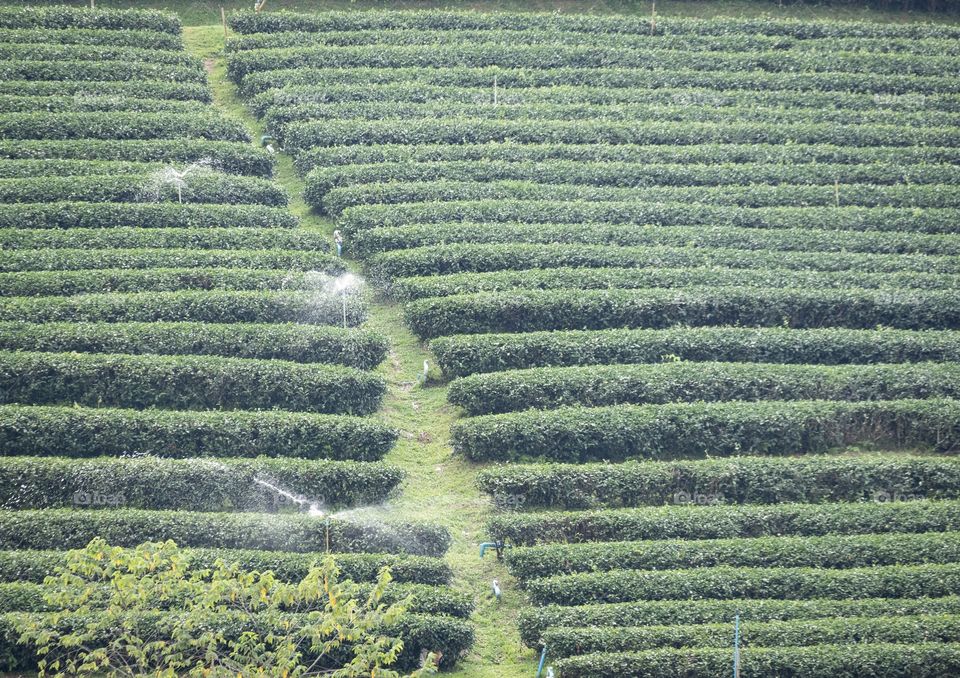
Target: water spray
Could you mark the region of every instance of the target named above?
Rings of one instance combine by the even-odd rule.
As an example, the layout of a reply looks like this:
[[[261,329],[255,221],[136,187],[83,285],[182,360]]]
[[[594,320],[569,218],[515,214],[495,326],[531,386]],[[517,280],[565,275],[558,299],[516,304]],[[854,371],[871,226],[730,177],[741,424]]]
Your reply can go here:
[[[211,160],[204,159],[185,166],[184,170],[179,170],[172,166],[165,167],[149,175],[148,184],[144,187],[144,191],[152,195],[158,203],[162,199],[163,188],[168,185],[172,186],[176,189],[179,203],[183,204],[182,192],[188,185],[187,177],[194,173],[209,170],[211,166]]]
[[[342,302],[342,310],[343,326],[345,330],[348,326],[347,319],[347,295],[350,293],[355,293],[359,288],[362,280],[357,276],[351,273],[346,273],[334,279],[332,287],[334,293],[340,294]]]

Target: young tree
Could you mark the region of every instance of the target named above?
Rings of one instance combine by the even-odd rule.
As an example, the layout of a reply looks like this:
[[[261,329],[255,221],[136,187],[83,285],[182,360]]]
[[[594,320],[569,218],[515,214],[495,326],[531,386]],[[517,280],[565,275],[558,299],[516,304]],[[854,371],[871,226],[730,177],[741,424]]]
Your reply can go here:
[[[400,678],[401,674],[392,669],[404,647],[401,639],[390,634],[406,613],[403,604],[386,605],[381,601],[391,577],[388,567],[380,571],[376,584],[364,588],[341,578],[334,559],[328,555],[298,583],[280,582],[272,572],[250,572],[219,560],[211,569],[193,569],[187,556],[172,542],[146,543],[132,550],[112,546],[97,538],[84,549],[70,552],[55,576],[46,578],[47,600],[58,613],[16,615],[16,626],[22,641],[36,648],[41,676],[62,675],[156,676],[162,678],[181,676],[246,678],[252,676],[359,678]],[[431,654],[409,678],[418,678],[436,673],[437,658]]]

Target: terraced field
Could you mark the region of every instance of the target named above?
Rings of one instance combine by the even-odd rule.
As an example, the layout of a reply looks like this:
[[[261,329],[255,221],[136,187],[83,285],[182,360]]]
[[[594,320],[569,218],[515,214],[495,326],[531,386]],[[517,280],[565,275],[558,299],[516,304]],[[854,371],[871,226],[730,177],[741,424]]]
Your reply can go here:
[[[807,22],[528,15],[378,12],[317,14],[239,13],[230,22],[239,35],[228,43],[228,74],[306,180],[305,199],[344,233],[346,254],[362,260],[371,279],[403,305],[407,325],[429,345],[450,384],[447,397],[465,416],[451,429],[454,451],[485,466],[477,482],[499,511],[487,532],[533,605],[518,618],[521,635],[563,678],[603,676],[712,677],[734,671],[734,623],[739,615],[739,669],[744,676],[943,676],[960,674],[960,559],[958,555],[960,412],[956,382],[960,349],[958,147],[960,143],[960,30],[951,26]]]
[[[375,417],[387,385],[373,370],[387,355],[387,338],[365,328],[366,302],[323,232],[302,228],[287,207],[289,196],[272,178],[274,157],[253,145],[244,125],[213,107],[203,63],[185,52],[177,16],[151,11],[0,8],[0,344],[0,612],[48,613],[42,582],[68,549],[82,547],[97,535],[120,547],[173,538],[200,565],[224,558],[298,582],[321,553],[334,551],[346,577],[373,582],[382,565],[393,566],[392,601],[410,596],[410,615],[396,631],[406,641],[400,664],[417,667],[423,651],[441,650],[448,665],[472,642],[470,598],[450,588],[451,570],[441,559],[451,542],[447,528],[433,523],[375,520],[349,510],[382,502],[396,493],[405,473],[384,460],[398,433]],[[3,669],[29,668],[37,659],[19,643],[8,617],[0,617]],[[176,627],[177,611],[166,611],[155,622]]]

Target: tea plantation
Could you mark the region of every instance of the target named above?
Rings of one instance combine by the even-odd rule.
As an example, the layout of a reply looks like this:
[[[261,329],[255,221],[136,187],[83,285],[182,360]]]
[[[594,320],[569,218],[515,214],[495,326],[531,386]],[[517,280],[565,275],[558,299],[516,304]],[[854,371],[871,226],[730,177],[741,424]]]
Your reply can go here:
[[[430,348],[449,383],[448,400],[464,414],[450,430],[454,452],[483,466],[476,483],[498,510],[486,529],[518,587],[503,594],[532,601],[516,620],[523,642],[563,678],[767,676],[932,678],[960,674],[960,366],[960,27],[936,24],[379,11],[311,14],[241,12],[230,17],[227,72],[268,133],[305,177],[305,200],[343,232],[346,255],[359,259],[382,292],[403,304],[406,323]],[[96,312],[83,302],[41,307],[21,299],[15,313],[47,321]],[[102,314],[135,313],[111,299]],[[88,179],[76,191],[106,190]]]
[[[220,558],[298,582],[323,552],[336,552],[345,577],[372,583],[383,565],[392,566],[391,602],[409,598],[408,614],[394,631],[406,642],[399,664],[416,668],[424,651],[441,651],[448,666],[472,643],[471,599],[449,587],[451,568],[441,560],[451,541],[447,528],[430,522],[371,521],[336,512],[386,500],[396,493],[405,473],[384,460],[398,432],[373,416],[387,391],[384,378],[372,371],[387,355],[387,338],[363,327],[368,310],[324,232],[302,228],[288,206],[289,194],[273,180],[274,157],[254,145],[244,125],[213,106],[203,63],[184,51],[180,20],[168,12],[49,8],[0,8],[0,446],[0,612],[49,614],[42,582],[63,559],[61,554],[101,536],[116,547],[172,539],[187,550],[196,566],[211,565]],[[8,615],[0,618],[0,655],[5,670],[30,669],[37,657],[20,643]],[[175,628],[177,611],[165,609],[153,619],[158,628]],[[85,620],[67,617],[64,628]],[[310,515],[296,509],[310,501]]]

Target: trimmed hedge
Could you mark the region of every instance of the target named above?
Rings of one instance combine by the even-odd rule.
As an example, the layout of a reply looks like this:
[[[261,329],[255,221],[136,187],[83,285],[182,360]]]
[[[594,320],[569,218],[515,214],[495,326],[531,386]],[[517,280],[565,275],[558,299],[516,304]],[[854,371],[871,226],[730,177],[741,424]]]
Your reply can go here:
[[[217,459],[105,458],[82,460],[56,458],[0,457],[0,504],[9,509],[22,508],[34,509],[68,507],[87,509],[133,508],[138,509],[205,511],[287,511],[301,509],[296,503],[254,481],[261,479],[330,509],[383,502],[394,492],[405,475],[400,468],[379,462],[330,461],[259,458],[255,460]]]
[[[146,229],[119,226],[111,228],[73,228],[64,230],[14,228],[0,229],[0,244],[6,250],[39,249],[107,249],[166,248],[230,250],[235,249],[326,251],[330,249],[330,240],[324,233],[311,229],[288,228],[197,228],[187,227]],[[329,268],[338,272],[344,270],[343,263]]]
[[[704,624],[729,624],[737,613],[754,623],[784,621],[825,620],[829,618],[874,617],[899,617],[913,615],[954,615],[960,613],[960,597],[951,596],[940,598],[897,599],[889,598],[873,599],[858,597],[846,600],[811,599],[807,600],[736,599],[732,600],[673,600],[579,606],[551,606],[520,611],[518,622],[522,640],[528,647],[538,647],[543,633],[551,627],[644,626],[662,626]]]
[[[727,248],[747,250],[762,250],[844,252],[950,255],[960,254],[960,241],[955,234],[926,234],[895,231],[831,231],[807,228],[764,229],[760,228],[712,225],[708,228],[695,224],[659,226],[580,224],[534,224],[496,223],[491,224],[456,223],[375,229],[357,234],[355,245],[357,251],[366,255],[396,249],[419,248],[440,243],[448,246],[457,243],[468,243],[492,245],[507,243],[528,244],[558,244],[635,246],[640,245],[697,248]]]
[[[182,355],[208,355],[239,358],[276,359],[307,363],[340,364],[361,369],[373,369],[385,359],[389,343],[384,336],[368,330],[294,324],[257,324],[167,323],[160,322],[142,323],[42,323],[0,322],[0,350],[73,351],[84,353],[108,353]]]
[[[412,613],[404,616],[396,626],[385,629],[387,633],[400,637],[405,644],[394,668],[413,670],[419,667],[421,654],[434,651],[442,653],[441,667],[449,668],[470,648],[474,639],[473,627],[465,620],[442,615],[425,615]],[[262,638],[272,632],[286,634],[289,630],[285,623],[297,624],[298,615],[264,616],[242,613],[221,613],[210,617],[210,624],[226,637],[239,638],[242,633],[252,631]],[[0,617],[0,654],[5,668],[18,671],[35,669],[37,659],[35,650],[19,643],[19,635],[13,622],[13,612]],[[141,637],[169,637],[182,626],[183,621],[178,613],[165,611],[150,611],[133,620]],[[72,615],[60,621],[59,628],[65,633],[69,633],[73,627],[88,624],[87,618],[82,615]],[[344,653],[340,666],[350,660],[349,647],[341,648]],[[308,652],[306,660],[311,658]]]
[[[493,539],[510,541],[519,546],[565,541],[574,542],[624,540],[639,541],[654,539],[720,539],[744,537],[812,536],[932,532],[950,532],[955,530],[960,513],[960,500],[897,501],[895,495],[888,495],[888,501],[829,504],[794,504],[718,506],[684,504],[652,508],[600,511],[497,516],[490,524],[489,530]]]
[[[477,487],[502,505],[510,496],[523,507],[551,507],[566,508],[615,507],[710,502],[730,504],[774,504],[788,502],[816,503],[845,501],[882,500],[922,496],[929,499],[960,498],[960,461],[952,457],[942,458],[894,454],[880,455],[788,457],[736,457],[725,459],[659,462],[629,462],[621,464],[525,465],[505,465],[484,469],[477,476]],[[513,539],[530,525],[532,530],[542,515],[495,516],[491,528],[499,535]]]
[[[351,207],[374,204],[385,206],[403,203],[428,203],[442,201],[509,200],[591,202],[619,201],[676,202],[683,201],[719,205],[738,205],[744,207],[788,207],[844,205],[871,207],[954,208],[960,206],[960,198],[949,193],[949,185],[935,184],[899,184],[888,186],[847,182],[839,186],[810,186],[757,184],[745,186],[662,186],[632,188],[567,184],[543,184],[526,181],[463,182],[440,180],[432,182],[398,182],[362,184],[334,189],[326,193],[321,204],[307,203],[335,217]],[[958,135],[954,145],[960,145],[960,130]],[[414,121],[409,127],[415,127],[421,121]]]
[[[464,618],[469,616],[473,608],[473,602],[467,599],[466,594],[458,592],[446,586],[429,586],[413,583],[392,583],[384,591],[382,602],[386,606],[397,603],[406,603],[405,608],[409,613],[419,614],[442,615],[457,618]],[[41,584],[18,582],[0,584],[0,614],[8,612],[57,612],[59,609],[47,603],[44,597],[51,589]],[[317,602],[309,605],[297,606],[285,606],[285,609],[295,609],[299,612],[322,610],[326,602]],[[361,584],[358,588],[358,593],[362,596],[368,596],[373,588],[371,584]],[[176,609],[178,600],[165,600],[163,605],[156,608],[165,610]],[[92,602],[89,607],[95,610],[104,608],[103,602]]]
[[[960,641],[960,618],[956,615],[919,615],[910,617],[852,617],[841,619],[823,619],[814,621],[760,622],[745,621],[740,627],[740,644],[741,648],[818,646],[826,644],[901,643],[951,643]],[[542,640],[554,660],[586,654],[642,651],[664,648],[726,648],[730,643],[730,623],[723,624],[644,627],[603,627],[586,629],[565,627],[547,629]]]
[[[258,13],[251,11],[242,11],[230,15],[230,27],[242,34],[293,31],[316,32],[335,32],[351,30],[391,29],[472,30],[541,30],[546,29],[618,35],[650,35],[650,23],[645,16],[603,16],[579,14],[569,15],[501,12],[490,14],[433,10],[429,11],[385,11],[369,14],[346,12],[305,13],[283,12]],[[701,19],[677,17],[657,18],[657,39],[662,35],[749,35],[788,36],[803,40],[821,38],[853,37],[868,38],[959,38],[960,30],[947,24],[902,24],[865,22],[803,21],[771,21],[764,19]]]
[[[82,548],[95,537],[101,537],[114,546],[132,547],[145,541],[164,541],[170,539],[185,547],[226,548],[303,552],[325,551],[328,537],[330,551],[378,553],[382,552],[441,557],[447,550],[452,539],[444,526],[421,522],[381,522],[362,524],[334,517],[329,520],[310,516],[242,513],[194,513],[183,511],[148,511],[129,509],[102,511],[79,511],[71,509],[0,511],[0,542],[4,549],[65,549]]]
[[[745,675],[802,675],[806,678],[830,678],[861,675],[865,667],[877,667],[869,669],[878,677],[938,678],[960,673],[960,642],[904,644],[882,643],[853,643],[807,647],[751,648],[743,650],[740,656],[740,667]],[[590,654],[563,659],[555,664],[562,678],[598,678],[615,675],[621,678],[712,678],[727,673],[731,663],[730,649],[705,649],[667,649],[636,653]]]
[[[68,96],[18,96],[2,94],[0,98],[0,113],[28,112],[41,110],[49,112],[131,111],[150,113],[162,112],[179,113],[200,113],[207,107],[203,102],[191,101],[130,98],[124,97]],[[64,176],[56,172],[51,172],[52,175]],[[108,172],[98,172],[103,174]]]
[[[734,599],[743,598],[806,599],[825,598],[846,599],[860,597],[918,598],[924,596],[935,597],[955,595],[960,591],[960,564],[899,565],[829,570],[817,568],[754,568],[721,566],[688,570],[618,570],[596,573],[584,573],[543,578],[527,581],[525,586],[535,604],[578,605],[599,602],[628,602],[639,600],[718,598]]]
[[[500,199],[402,205],[369,205],[347,209],[337,222],[344,229],[355,234],[368,229],[430,223],[461,222],[489,223],[495,222],[548,223],[682,224],[727,225],[763,228],[812,228],[834,230],[913,230],[925,232],[956,232],[955,224],[948,223],[960,213],[952,208],[913,209],[893,207],[864,207],[860,206],[748,207],[732,205],[681,204],[668,202],[649,203],[637,201],[574,202],[519,199]]]
[[[447,336],[431,340],[430,347],[444,373],[453,377],[485,372],[534,367],[662,362],[665,356],[675,356],[681,360],[803,363],[832,364],[937,361],[960,361],[960,338],[954,332],[936,331],[823,329],[703,327],[689,328],[548,332]]]
[[[166,203],[111,203],[53,202],[40,204],[0,205],[0,228],[44,229],[134,227],[138,229],[179,227],[184,228],[295,228],[300,222],[289,210],[259,205],[225,205]]]
[[[343,325],[341,300],[328,295],[320,296],[315,292],[186,290],[172,292],[115,293],[91,294],[68,297],[17,297],[0,299],[0,321],[48,322],[53,321],[103,321],[107,322],[130,321],[189,321],[223,323],[250,323],[295,322],[312,324]],[[347,325],[354,328],[366,319],[366,310],[361,301],[353,300],[347,305]]]
[[[209,172],[196,174],[187,179],[179,194],[176,185],[156,175],[130,176],[110,176],[49,177],[0,180],[0,203],[41,203],[67,198],[72,201],[95,202],[181,202],[196,203],[259,204],[276,207],[287,206],[288,196],[284,189],[274,182],[259,178]]]
[[[97,28],[2,28],[0,32],[0,42],[20,44],[98,45],[109,45],[164,50],[181,50],[185,48],[179,32],[167,33],[154,30],[132,29],[114,29],[107,31]]]
[[[212,167],[220,171],[252,176],[271,177],[275,161],[274,157],[249,144],[225,141],[191,140],[131,140],[117,141],[108,139],[72,140],[34,140],[0,141],[0,157],[15,160],[50,160],[123,161],[161,163],[190,163],[208,159]]]
[[[9,273],[0,273],[0,294],[16,296],[55,296],[99,292],[106,290],[117,292],[167,291],[198,289],[235,290],[275,290],[284,289],[297,290],[318,289],[315,271],[292,271],[288,269],[226,268],[148,268],[139,270],[110,269],[70,271],[58,270]],[[237,265],[237,255],[248,255],[249,259],[241,259],[243,267],[262,265],[260,252],[234,252],[229,255],[233,265]],[[299,253],[268,251],[266,257],[274,260],[278,256],[293,255],[291,262],[307,269],[303,256]],[[205,252],[201,256],[220,256],[225,254]]]
[[[629,162],[718,164],[723,163],[783,163],[787,164],[830,163],[845,165],[872,163],[902,163],[906,165],[928,163],[956,163],[960,157],[960,150],[942,147],[858,147],[827,144],[701,144],[690,146],[658,145],[534,144],[492,143],[478,144],[389,144],[373,146],[336,146],[315,148],[301,152],[294,161],[296,169],[304,174],[317,167],[327,168],[378,163],[410,163],[488,161],[530,162],[556,160],[591,162]],[[281,104],[284,96],[295,100],[325,100],[344,90],[362,97],[376,97],[403,87],[413,96],[420,92],[428,101],[438,97],[491,96],[489,87],[475,89],[436,87],[414,82],[373,88],[366,84],[319,87],[288,87],[266,91],[250,100],[250,107],[263,113],[277,99]],[[534,99],[555,96],[561,100],[582,100],[594,97],[635,97],[639,101],[657,100],[659,96],[673,102],[731,96],[711,89],[650,89],[628,90],[560,86],[519,90],[524,99],[534,93]],[[767,95],[752,89],[738,93],[746,102],[767,96],[772,100],[798,106],[819,98],[815,93],[778,92]],[[820,94],[820,105],[834,104],[845,95],[831,92]],[[877,105],[874,96],[849,94],[871,108]],[[960,111],[960,95],[943,95],[952,101]],[[924,97],[925,105],[930,103],[930,97]]]
[[[342,261],[324,251],[306,250],[254,249],[258,243],[252,241],[250,249],[197,249],[185,248],[126,249],[122,247],[109,249],[37,249],[6,252],[0,267],[0,277],[16,279],[3,293],[35,296],[50,288],[54,294],[71,291],[97,293],[145,292],[151,290],[171,292],[196,289],[245,290],[312,290],[317,297],[324,294],[324,281],[344,270]],[[166,282],[161,271],[156,278],[142,286],[137,286],[134,271],[172,269],[184,269],[184,275],[168,274]],[[289,270],[288,284],[280,277],[281,285],[270,285],[256,270]],[[204,274],[202,269],[232,269],[235,273],[219,276],[223,283],[216,283],[217,274]],[[248,282],[251,276],[258,276],[262,282]],[[71,271],[61,279],[56,276],[67,271]]]
[[[202,71],[202,63],[197,57],[187,54],[182,47],[175,49],[158,49],[153,47],[121,46],[106,44],[85,44],[81,45],[50,43],[19,44],[0,41],[0,59],[7,61],[82,61],[99,62],[104,61],[135,62],[176,65]]]
[[[675,325],[706,326],[736,325],[801,328],[844,327],[854,329],[871,329],[879,325],[904,329],[952,329],[960,327],[960,311],[953,292],[906,290],[816,290],[783,288],[709,287],[692,287],[679,289],[609,290],[578,290],[574,296],[570,290],[483,293],[417,300],[406,305],[404,318],[415,334],[424,339],[454,334],[584,329],[633,328],[661,329]]]
[[[99,112],[93,113],[16,113],[0,115],[0,133],[7,140],[18,139],[65,140],[74,139],[139,140],[196,138],[217,141],[249,142],[250,138],[242,123],[211,111],[191,114]],[[107,64],[109,70],[117,67],[113,64]]]
[[[64,6],[54,7],[8,7],[0,8],[0,28],[28,28],[61,29],[74,28],[116,30],[144,30],[170,33],[178,36],[183,28],[176,14],[154,10],[126,9],[122,10],[104,9],[71,8]]]
[[[67,60],[63,61],[43,61],[21,60],[0,62],[0,77],[6,80],[47,81],[76,81],[89,83],[107,80],[132,80],[180,82],[202,84],[206,84],[206,75],[204,71],[193,66],[185,66],[156,63],[113,61],[100,62]]]
[[[208,356],[166,356],[0,351],[0,403],[53,404],[71,403],[93,407],[103,407],[236,410],[241,409],[273,409],[334,414],[367,415],[378,409],[387,389],[382,376],[342,366],[306,364],[282,361]]]
[[[960,363],[928,363],[833,366],[706,362],[668,362],[648,365],[616,365],[562,368],[543,368],[475,375],[452,381],[447,394],[448,401],[465,409],[468,415],[493,414],[530,409],[547,409],[572,405],[592,407],[623,404],[658,404],[710,401],[802,400],[807,399],[857,401],[936,397],[960,398]]]
[[[397,300],[409,301],[430,297],[530,289],[635,289],[657,287],[672,288],[690,286],[743,286],[805,288],[902,288],[947,290],[960,288],[960,275],[906,272],[896,273],[865,273],[852,269],[844,271],[810,271],[773,268],[745,269],[701,266],[690,268],[563,268],[497,271],[476,273],[471,272],[397,278],[389,284],[389,294]]]
[[[805,143],[862,146],[958,146],[960,132],[950,127],[906,129],[893,125],[839,125],[834,123],[692,122],[663,122],[640,125],[614,121],[496,120],[477,118],[444,119],[424,118],[420,119],[374,121],[346,119],[290,123],[285,130],[285,146],[296,155],[302,150],[317,146],[337,146],[353,144],[421,144],[440,143],[463,144],[512,141],[519,144],[528,143],[667,144],[690,145],[704,143]],[[960,92],[960,83],[939,81],[936,90],[943,92]],[[821,192],[825,204],[833,204],[833,186]],[[843,198],[861,193],[859,188],[849,187]],[[598,75],[594,69],[573,69],[592,77]],[[911,83],[923,80],[914,76],[905,76]],[[817,191],[807,190],[807,196],[819,195]],[[894,192],[880,192],[889,198]],[[740,202],[731,198],[727,204]],[[886,200],[879,204],[893,204]]]
[[[112,79],[93,81],[75,80],[0,80],[0,93],[21,96],[27,95],[36,96],[117,96],[151,98],[149,99],[168,98],[172,100],[192,100],[209,103],[212,99],[212,94],[205,82],[173,82],[158,80],[116,80]]]
[[[946,564],[960,562],[960,532],[938,533],[804,537],[771,537],[700,540],[673,540],[642,542],[605,542],[585,544],[555,544],[509,549],[505,553],[510,573],[522,580],[585,572],[603,572],[620,569],[664,570],[722,566],[743,567],[801,567],[843,569],[885,565]]]
[[[447,181],[535,181],[541,184],[557,184],[622,187],[745,185],[750,183],[775,184],[833,185],[841,177],[845,184],[859,183],[879,185],[907,183],[916,184],[956,184],[960,171],[948,165],[859,165],[820,163],[785,165],[781,163],[709,164],[683,164],[633,163],[609,161],[583,162],[575,160],[523,161],[492,161],[485,162],[466,161],[458,162],[381,163],[316,168],[307,175],[304,197],[310,204],[321,205],[325,195],[336,188],[354,185],[386,182]],[[573,117],[584,118],[588,112],[577,110]]]
[[[582,86],[635,89],[640,88],[710,88],[715,90],[798,91],[854,93],[873,95],[879,92],[895,95],[908,94],[952,95],[959,91],[956,82],[948,77],[830,72],[779,72],[769,73],[758,70],[735,72],[669,68],[661,69],[559,67],[548,69],[461,66],[447,68],[425,67],[384,68],[368,67],[295,68],[264,71],[247,75],[240,86],[241,93],[249,96],[274,88],[300,85],[389,84],[414,81],[429,85],[490,88],[496,75],[500,88],[509,89],[529,87]]]
[[[545,459],[564,462],[617,461],[633,458],[670,459],[688,457],[816,453],[856,443],[865,443],[926,448],[945,454],[960,448],[960,401],[949,399],[925,400],[895,400],[851,403],[817,400],[703,403],[654,405],[625,405],[591,408],[576,407],[485,416],[456,423],[451,430],[454,450],[471,460]]]
[[[382,554],[337,554],[336,562],[344,577],[359,582],[375,582],[381,567],[391,567],[391,574],[395,582],[434,585],[449,584],[452,578],[451,569],[443,560],[421,556]],[[250,550],[196,548],[183,550],[193,566],[199,568],[212,568],[219,558],[229,563],[237,562],[246,570],[264,571],[270,570],[283,581],[298,581],[305,577],[312,565],[323,557],[324,553],[299,553]],[[28,550],[12,551],[0,551],[0,581],[9,582],[16,581],[42,583],[46,577],[54,574],[55,568],[64,562],[65,552]]]
[[[254,457],[259,456],[370,461],[381,459],[394,444],[398,432],[376,421],[350,416],[281,412],[204,412],[147,410],[143,411],[101,408],[6,405],[0,407],[0,448],[7,455],[89,457],[102,455],[123,456],[134,453],[176,458],[209,457]]]

